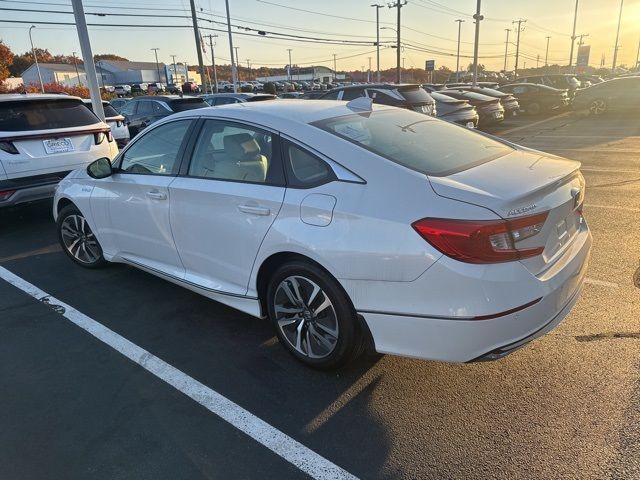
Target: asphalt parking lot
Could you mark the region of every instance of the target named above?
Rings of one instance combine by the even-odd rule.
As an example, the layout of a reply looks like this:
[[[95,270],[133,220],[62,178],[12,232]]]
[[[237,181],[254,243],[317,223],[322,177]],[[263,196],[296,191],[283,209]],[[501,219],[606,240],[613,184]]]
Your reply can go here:
[[[565,113],[549,119],[516,117],[491,132],[523,145],[581,161],[587,184],[585,214],[595,239],[584,295],[567,319],[550,334],[497,362],[453,365],[369,354],[339,372],[318,372],[299,365],[278,344],[269,325],[130,267],[117,264],[101,270],[86,270],[71,263],[59,248],[48,203],[40,203],[0,212],[0,267],[44,292],[31,295],[2,279],[0,286],[0,479],[37,479],[50,478],[81,479],[314,478],[413,479],[450,478],[640,479],[640,207],[640,124],[636,119],[612,117],[595,118]],[[220,407],[204,405],[212,390],[234,403],[221,410],[239,414],[223,420]],[[115,331],[120,351],[96,337],[96,326]],[[97,323],[82,329],[69,318],[79,318],[75,310]],[[182,373],[177,386],[167,383],[170,366]],[[122,352],[145,352],[140,356],[125,357]],[[182,393],[198,383],[191,397]],[[265,425],[241,412],[250,412]]]

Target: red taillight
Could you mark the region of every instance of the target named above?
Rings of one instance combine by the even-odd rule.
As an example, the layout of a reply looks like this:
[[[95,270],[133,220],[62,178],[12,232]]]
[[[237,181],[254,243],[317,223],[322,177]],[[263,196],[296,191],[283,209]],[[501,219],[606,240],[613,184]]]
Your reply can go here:
[[[437,249],[446,255],[457,260],[468,263],[480,264],[506,262],[532,257],[540,254],[544,251],[544,246],[533,248],[517,249],[517,243],[540,232],[549,212],[545,213],[508,220],[484,221],[457,220],[434,218],[425,218],[412,224],[413,228],[426,240]]]
[[[0,191],[0,201],[3,201],[7,199],[14,193],[15,193],[15,190],[8,190],[4,191]]]

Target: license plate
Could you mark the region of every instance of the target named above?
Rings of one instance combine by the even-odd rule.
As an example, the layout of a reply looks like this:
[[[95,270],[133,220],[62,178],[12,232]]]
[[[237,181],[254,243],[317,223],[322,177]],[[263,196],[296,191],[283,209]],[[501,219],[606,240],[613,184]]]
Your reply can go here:
[[[474,128],[474,123],[472,122],[467,122],[466,125],[467,128]]]
[[[52,154],[70,152],[74,151],[74,147],[72,142],[70,138],[62,138],[60,139],[47,139],[43,141],[44,148],[47,154]]]

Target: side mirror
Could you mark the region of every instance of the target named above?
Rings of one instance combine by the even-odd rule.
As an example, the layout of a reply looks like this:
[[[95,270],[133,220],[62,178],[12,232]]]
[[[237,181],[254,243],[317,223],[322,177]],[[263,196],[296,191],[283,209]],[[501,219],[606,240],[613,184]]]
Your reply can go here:
[[[109,159],[105,157],[98,159],[87,166],[87,172],[89,176],[95,179],[102,179],[108,177],[112,175],[113,171],[111,163]]]

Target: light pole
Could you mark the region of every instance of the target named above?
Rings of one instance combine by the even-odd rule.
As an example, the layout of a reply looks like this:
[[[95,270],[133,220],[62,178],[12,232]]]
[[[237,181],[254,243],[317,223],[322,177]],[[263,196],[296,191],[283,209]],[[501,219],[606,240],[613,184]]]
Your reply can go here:
[[[455,20],[455,22],[458,22],[458,34],[457,53],[456,74],[456,82],[459,82],[459,70],[460,54],[460,50],[461,28],[461,24],[466,20],[460,19]]]
[[[173,63],[173,69],[172,82],[173,84],[177,84],[176,79],[177,75],[176,64],[176,55],[169,55],[172,57]]]
[[[407,4],[407,0],[396,0],[396,2],[388,5],[390,9],[391,8],[397,8],[397,25],[396,32],[397,36],[396,49],[397,49],[396,56],[396,83],[401,83],[401,66],[400,62],[401,58],[401,37],[400,33],[401,29],[401,8]]]
[[[239,47],[233,47],[235,51],[235,60],[237,68],[237,79],[239,83],[240,81],[240,63],[238,51]]]
[[[636,69],[637,68],[639,67],[640,55],[640,41],[639,41],[637,53],[635,65]]]
[[[37,27],[33,24],[29,29],[29,36],[31,45],[32,53],[35,63],[39,80],[41,88],[41,92],[44,93],[44,88],[41,74],[38,63],[36,54],[33,43],[32,36],[32,29]]]
[[[481,0],[477,0],[476,12],[473,17],[475,21],[475,34],[474,53],[473,76],[473,80],[472,85],[475,87],[477,84],[478,55],[479,44],[480,22],[484,17],[480,14],[481,6]]]
[[[78,84],[79,86],[83,85],[81,83],[77,65],[76,52],[74,52],[76,51],[72,52],[74,63]],[[104,83],[103,86],[104,88]]]
[[[576,0],[575,5],[574,17],[572,34],[571,39],[571,46],[570,53],[569,66],[570,68],[573,64],[573,59],[574,47],[576,36],[575,32],[576,32],[577,13],[578,11],[578,1],[580,0]]]
[[[379,33],[380,29],[379,24],[379,9],[384,7],[384,5],[376,4],[372,4],[371,7],[376,7],[376,53],[377,75],[377,82],[379,83],[381,82],[380,69],[380,38]]]
[[[334,70],[334,81],[335,81],[337,76],[336,63],[336,55],[334,52],[333,56]]]
[[[617,62],[617,56],[619,45],[618,46],[620,28],[623,5],[624,0],[621,0],[620,5],[618,24],[616,33],[616,37],[614,49],[614,53],[612,67],[612,72],[615,72],[615,70]]]
[[[526,20],[520,19],[518,21],[514,21],[511,23],[518,25],[517,30],[516,54],[515,61],[514,74],[514,78],[517,78],[517,75],[519,56],[520,34],[522,29],[521,26],[522,23],[526,22]]]
[[[371,63],[372,57],[368,57],[368,62],[369,66],[367,76],[367,82],[370,83],[371,81]]]
[[[292,49],[289,48],[288,50],[287,48],[289,60],[287,72],[288,74],[288,81],[291,82],[292,76],[291,70],[292,68],[292,64],[291,55]]]
[[[230,50],[232,67],[232,77],[234,93],[237,93],[237,74],[232,37],[230,19],[229,0],[225,0],[227,21],[227,26],[229,41]]]
[[[507,60],[509,41],[509,34],[511,30],[511,29],[506,28],[508,29],[504,29],[507,33],[505,45],[505,46],[504,69],[503,69],[505,76],[507,72]]]
[[[162,80],[160,73],[157,50],[158,52],[159,48],[151,48],[152,52],[153,50],[155,54],[156,66],[158,77],[158,82],[161,82]]]

